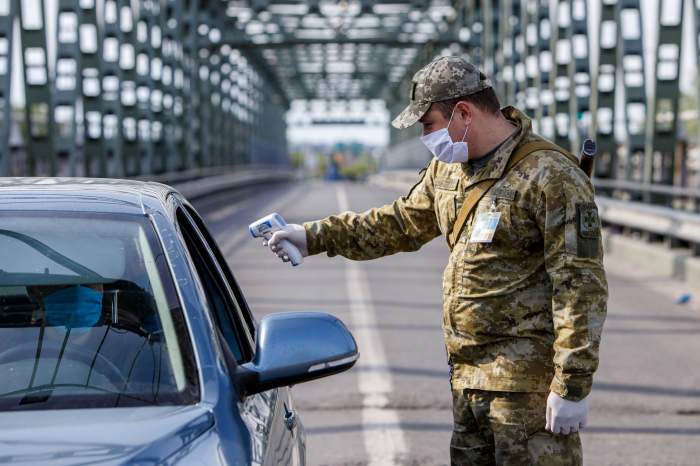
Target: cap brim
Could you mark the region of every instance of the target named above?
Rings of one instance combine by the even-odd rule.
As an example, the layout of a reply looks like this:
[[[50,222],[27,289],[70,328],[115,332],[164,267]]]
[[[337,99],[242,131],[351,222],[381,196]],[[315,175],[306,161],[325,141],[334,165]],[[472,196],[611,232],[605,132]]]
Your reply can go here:
[[[419,121],[431,106],[431,101],[419,101],[421,102],[413,101],[392,121],[392,126],[398,129],[404,129],[409,127]]]

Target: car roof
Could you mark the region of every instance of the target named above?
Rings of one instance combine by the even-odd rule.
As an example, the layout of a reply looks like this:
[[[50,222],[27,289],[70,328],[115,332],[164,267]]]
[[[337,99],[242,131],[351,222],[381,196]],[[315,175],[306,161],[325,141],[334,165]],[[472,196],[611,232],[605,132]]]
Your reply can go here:
[[[105,178],[53,177],[0,177],[0,211],[12,210],[61,211],[143,214],[153,210],[165,212],[166,199],[169,193],[178,192],[170,186],[156,182]]]

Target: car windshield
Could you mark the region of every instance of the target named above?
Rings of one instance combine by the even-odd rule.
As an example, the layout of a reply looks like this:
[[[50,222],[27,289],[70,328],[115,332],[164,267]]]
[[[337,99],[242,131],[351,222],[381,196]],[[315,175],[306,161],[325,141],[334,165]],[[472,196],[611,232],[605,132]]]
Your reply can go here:
[[[188,404],[198,402],[199,390],[193,354],[182,312],[164,255],[148,217],[139,215],[0,212],[0,361],[0,410],[83,408]]]

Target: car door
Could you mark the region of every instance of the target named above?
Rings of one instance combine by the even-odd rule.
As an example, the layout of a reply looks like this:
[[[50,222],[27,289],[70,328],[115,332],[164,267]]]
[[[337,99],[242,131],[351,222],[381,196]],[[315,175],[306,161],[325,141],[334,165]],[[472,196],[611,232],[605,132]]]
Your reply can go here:
[[[250,361],[254,353],[255,322],[236,282],[218,247],[208,231],[203,221],[189,204],[182,202],[177,210],[177,221],[189,252],[195,261],[197,271],[209,301],[212,317],[219,329],[228,348],[238,364]],[[254,463],[266,465],[304,464],[303,439],[298,438],[294,408],[291,404],[290,390],[285,387],[246,397],[240,404],[241,415],[251,434],[253,458]]]

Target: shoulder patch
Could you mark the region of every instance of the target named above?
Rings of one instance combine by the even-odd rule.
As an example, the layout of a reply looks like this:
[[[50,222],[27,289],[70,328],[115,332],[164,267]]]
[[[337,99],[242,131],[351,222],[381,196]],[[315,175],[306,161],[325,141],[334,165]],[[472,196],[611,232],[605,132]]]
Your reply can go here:
[[[598,238],[600,234],[600,225],[596,203],[578,203],[576,206],[577,210],[578,226],[578,232],[581,237],[586,238]]]
[[[452,191],[456,190],[459,180],[456,178],[452,178],[441,176],[437,176],[434,181],[434,185],[436,189],[448,190]]]
[[[577,255],[580,257],[596,257],[598,252],[600,233],[600,221],[596,204],[594,203],[577,203],[576,207],[577,223],[576,221],[577,233]]]

